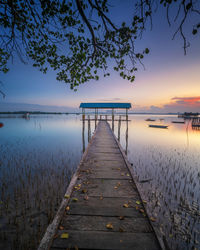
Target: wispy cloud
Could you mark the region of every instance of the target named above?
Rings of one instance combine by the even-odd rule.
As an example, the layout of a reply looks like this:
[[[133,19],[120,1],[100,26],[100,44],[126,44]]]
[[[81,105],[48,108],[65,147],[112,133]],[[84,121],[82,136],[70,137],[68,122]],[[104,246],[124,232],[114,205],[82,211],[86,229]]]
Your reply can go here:
[[[96,101],[105,102],[112,102],[119,101],[123,101],[123,99],[119,98],[111,98],[109,99],[96,99]]]

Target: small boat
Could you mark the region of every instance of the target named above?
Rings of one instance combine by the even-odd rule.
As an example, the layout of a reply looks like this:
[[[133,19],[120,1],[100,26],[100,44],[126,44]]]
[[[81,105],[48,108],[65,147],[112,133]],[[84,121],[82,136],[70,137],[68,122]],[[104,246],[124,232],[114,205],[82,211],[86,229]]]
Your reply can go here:
[[[26,114],[25,112],[22,116],[22,118],[29,120],[30,118],[30,114],[27,112]]]
[[[166,128],[164,129],[168,128],[168,125],[150,125],[152,124],[148,125],[149,127],[158,128]]]
[[[144,120],[147,121],[156,121],[153,119],[147,118],[149,119]]]
[[[1,129],[4,125],[4,124],[0,122],[0,127]]]
[[[172,123],[177,123],[184,124],[186,122],[182,121],[172,121]]]

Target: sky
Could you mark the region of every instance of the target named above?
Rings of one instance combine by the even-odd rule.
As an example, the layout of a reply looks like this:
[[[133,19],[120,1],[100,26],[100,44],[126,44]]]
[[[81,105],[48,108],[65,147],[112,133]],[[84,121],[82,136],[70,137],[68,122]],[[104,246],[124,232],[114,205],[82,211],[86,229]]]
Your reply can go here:
[[[137,41],[136,47],[142,49],[149,48],[150,52],[143,60],[145,69],[140,65],[137,72],[135,82],[131,83],[126,80],[121,79],[116,72],[111,71],[111,76],[108,78],[102,78],[98,81],[91,81],[78,87],[78,91],[74,92],[64,83],[57,81],[55,72],[49,70],[47,74],[43,74],[31,66],[31,61],[27,66],[20,62],[18,58],[15,58],[13,63],[10,64],[10,69],[9,73],[0,76],[2,84],[1,89],[7,94],[4,100],[0,95],[0,111],[15,111],[25,109],[33,110],[70,112],[78,110],[80,102],[132,102],[132,111],[137,112],[194,112],[200,112],[200,35],[194,36],[191,34],[192,24],[198,21],[195,17],[191,22],[186,23],[185,27],[185,31],[189,38],[190,42],[190,46],[187,51],[187,56],[184,55],[183,42],[178,34],[174,41],[172,39],[176,26],[169,27],[167,23],[165,12],[158,12],[154,18],[153,27],[152,31],[148,30],[144,33],[142,39]],[[125,19],[125,21],[131,20],[133,10],[130,8],[132,1],[115,0],[111,15],[116,21]]]

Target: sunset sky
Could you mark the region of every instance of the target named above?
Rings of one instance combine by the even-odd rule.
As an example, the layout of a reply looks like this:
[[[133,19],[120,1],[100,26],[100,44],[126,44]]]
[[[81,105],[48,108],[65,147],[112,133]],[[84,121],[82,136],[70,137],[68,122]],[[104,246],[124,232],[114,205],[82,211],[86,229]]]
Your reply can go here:
[[[150,54],[146,56],[143,62],[145,66],[145,70],[140,65],[134,84],[120,78],[117,74],[111,71],[111,78],[102,78],[98,81],[91,81],[79,87],[77,92],[73,92],[66,84],[56,81],[56,73],[50,70],[45,76],[30,64],[24,66],[17,58],[10,66],[10,72],[5,75],[0,75],[1,80],[3,84],[1,88],[6,94],[6,99],[0,98],[0,111],[5,111],[5,107],[11,103],[17,107],[17,103],[46,105],[55,106],[65,106],[74,109],[79,107],[80,102],[131,102],[135,112],[180,112],[189,111],[200,112],[200,35],[192,36],[192,23],[186,23],[185,30],[189,38],[191,46],[188,48],[186,57],[182,48],[183,42],[178,35],[172,42],[172,36],[177,26],[169,27],[164,13],[160,12],[155,17],[152,31],[146,31],[141,39],[137,43],[138,48],[150,48]],[[121,16],[121,21],[125,16],[127,20],[132,17],[130,6],[131,1],[126,1],[126,6],[122,0],[118,0],[119,8],[113,8],[113,14],[114,18]]]

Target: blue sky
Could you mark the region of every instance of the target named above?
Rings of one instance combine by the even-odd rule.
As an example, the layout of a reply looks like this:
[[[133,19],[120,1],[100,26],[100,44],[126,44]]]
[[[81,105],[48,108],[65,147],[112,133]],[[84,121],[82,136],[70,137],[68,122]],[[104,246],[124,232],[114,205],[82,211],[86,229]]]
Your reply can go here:
[[[92,81],[79,86],[78,91],[74,92],[64,83],[56,81],[56,73],[49,69],[48,74],[43,74],[31,66],[31,62],[27,65],[22,64],[17,57],[11,65],[10,63],[10,72],[5,75],[0,76],[3,83],[2,89],[6,94],[6,99],[0,98],[0,112],[2,102],[5,108],[6,103],[23,103],[44,105],[72,107],[72,111],[79,106],[80,102],[101,102],[105,101],[128,102],[132,103],[135,111],[159,112],[200,111],[200,43],[199,35],[195,36],[191,35],[191,23],[187,23],[185,27],[186,34],[189,36],[191,45],[185,57],[182,45],[182,41],[179,35],[172,42],[172,37],[176,27],[169,28],[166,20],[165,13],[159,12],[155,17],[152,31],[146,31],[143,35],[142,39],[137,41],[136,47],[140,49],[150,48],[150,54],[146,56],[143,62],[145,66],[145,70],[140,65],[134,84],[120,78],[117,73],[111,72],[111,78],[102,78],[98,81]],[[114,19],[121,21],[124,17],[128,21],[132,16],[132,9],[130,8],[132,1],[119,1],[113,1],[117,8],[113,8],[112,15]],[[194,96],[196,101],[185,101],[188,100],[194,100]]]

